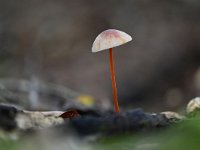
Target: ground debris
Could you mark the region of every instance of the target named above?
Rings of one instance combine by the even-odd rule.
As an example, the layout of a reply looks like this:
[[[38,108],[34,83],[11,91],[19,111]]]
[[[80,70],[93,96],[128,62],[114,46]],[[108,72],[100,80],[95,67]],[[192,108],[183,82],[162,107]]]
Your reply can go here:
[[[137,131],[147,130],[152,129],[156,129],[167,126],[173,123],[173,121],[165,116],[165,114],[159,114],[161,113],[156,114],[146,113],[141,109],[134,109],[127,112],[121,113],[111,113],[105,116],[96,117],[96,116],[91,115],[79,116],[75,117],[70,120],[70,125],[76,129],[80,135],[85,135],[97,133],[104,133],[108,134],[117,133],[124,133],[132,131],[136,132]]]
[[[72,107],[76,106],[85,108],[97,106],[103,106],[101,100],[97,100],[92,97],[92,96],[72,90],[69,88],[65,86],[50,83],[42,81],[36,78],[34,81],[30,80],[22,80],[11,78],[1,78],[0,81],[0,102],[2,103],[6,103],[18,105],[26,109],[33,110],[63,110]],[[42,99],[42,101],[39,101],[38,98]]]
[[[85,136],[97,134],[110,134],[125,133],[143,131],[148,131],[155,130],[175,124],[180,122],[186,119],[191,116],[189,114],[183,115],[173,112],[168,111],[159,113],[151,113],[145,112],[139,108],[134,109],[124,112],[116,113],[113,111],[104,111],[101,109],[92,109],[72,108],[65,111],[29,111],[21,109],[11,105],[0,104],[0,130],[3,136],[0,133],[0,138],[3,137],[10,137],[5,135],[15,132],[25,132],[31,130],[35,131],[45,129],[47,128],[58,129],[64,133],[70,133],[68,132],[63,132],[64,130],[73,131],[74,133],[78,133],[78,135]],[[196,98],[189,102],[187,109],[189,109],[191,102],[195,103]],[[192,107],[196,106],[198,107],[192,110],[199,111],[199,105],[192,105]],[[189,112],[190,114],[193,113],[194,115],[194,112]]]
[[[134,109],[127,112],[120,113],[116,113],[111,111],[103,112],[95,110],[82,110],[78,109],[74,110],[69,110],[65,112],[61,111],[31,111],[21,110],[12,106],[6,105],[0,105],[0,118],[1,116],[0,127],[1,129],[7,131],[16,131],[39,130],[52,127],[68,129],[71,128],[80,135],[88,135],[100,133],[120,133],[132,131],[137,131],[160,128],[161,127],[167,126],[173,122],[169,119],[163,114],[158,113],[158,114],[145,113],[142,109]],[[73,115],[73,112],[76,112],[76,115]]]

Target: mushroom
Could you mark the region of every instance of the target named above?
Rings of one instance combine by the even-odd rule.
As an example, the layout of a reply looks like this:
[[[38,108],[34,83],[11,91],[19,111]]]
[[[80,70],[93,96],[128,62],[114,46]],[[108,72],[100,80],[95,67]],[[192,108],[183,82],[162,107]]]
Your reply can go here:
[[[114,100],[115,111],[118,112],[120,111],[119,108],[117,97],[117,90],[115,78],[114,68],[114,64],[112,48],[115,47],[119,46],[128,42],[132,40],[132,37],[124,32],[118,30],[112,29],[108,29],[99,34],[96,38],[93,44],[92,48],[92,52],[98,52],[104,50],[109,49],[109,55],[110,69],[112,84]]]

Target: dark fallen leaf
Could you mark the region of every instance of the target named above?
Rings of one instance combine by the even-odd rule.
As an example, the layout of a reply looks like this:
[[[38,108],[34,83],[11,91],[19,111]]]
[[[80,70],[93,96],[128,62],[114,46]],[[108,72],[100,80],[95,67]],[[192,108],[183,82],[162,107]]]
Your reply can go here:
[[[73,109],[74,110],[69,110],[60,115],[59,117],[61,117],[65,119],[68,118],[73,118],[79,116],[79,112],[78,114],[77,110]]]

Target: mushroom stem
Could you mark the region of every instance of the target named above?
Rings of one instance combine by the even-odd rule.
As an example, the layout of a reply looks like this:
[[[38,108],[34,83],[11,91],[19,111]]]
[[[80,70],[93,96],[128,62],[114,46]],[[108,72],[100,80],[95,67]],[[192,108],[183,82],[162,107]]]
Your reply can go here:
[[[114,61],[112,52],[112,48],[110,48],[109,51],[109,56],[110,66],[111,78],[113,91],[114,101],[115,111],[118,112],[119,112],[119,107],[117,97],[117,90],[115,78],[114,67]]]

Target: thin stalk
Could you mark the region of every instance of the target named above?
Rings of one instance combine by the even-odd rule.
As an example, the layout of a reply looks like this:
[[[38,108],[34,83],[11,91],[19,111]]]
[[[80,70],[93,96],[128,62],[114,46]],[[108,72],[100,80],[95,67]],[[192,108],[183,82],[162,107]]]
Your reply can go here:
[[[118,112],[120,111],[119,108],[117,97],[117,90],[115,78],[114,67],[114,61],[112,52],[112,48],[110,48],[109,51],[109,56],[110,68],[111,78],[113,91],[114,101],[115,111]]]

